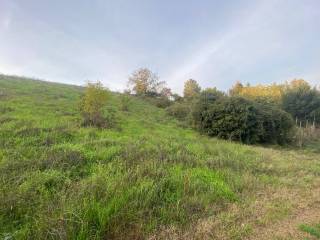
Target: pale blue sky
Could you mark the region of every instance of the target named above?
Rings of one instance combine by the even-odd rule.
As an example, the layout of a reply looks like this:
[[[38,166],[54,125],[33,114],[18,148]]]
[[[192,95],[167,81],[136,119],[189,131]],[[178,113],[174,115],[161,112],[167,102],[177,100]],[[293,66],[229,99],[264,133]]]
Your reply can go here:
[[[320,0],[219,0],[92,0],[0,0],[0,73],[22,75],[54,81],[78,84],[82,84],[87,80],[100,80],[112,90],[121,90],[125,88],[128,77],[133,70],[140,67],[147,67],[158,74],[175,91],[181,93],[184,81],[190,78],[196,79],[202,87],[216,87],[225,90],[232,86],[237,79],[251,84],[281,82],[295,78],[304,78],[314,84],[320,84]]]

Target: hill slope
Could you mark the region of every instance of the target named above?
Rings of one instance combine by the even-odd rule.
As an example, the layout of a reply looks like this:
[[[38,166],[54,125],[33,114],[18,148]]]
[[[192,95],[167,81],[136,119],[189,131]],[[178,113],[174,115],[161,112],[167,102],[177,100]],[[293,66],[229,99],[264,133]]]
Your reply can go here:
[[[80,116],[78,110],[78,102],[83,90],[79,87],[4,76],[0,76],[0,216],[0,235],[17,239],[94,239],[195,238],[241,239],[250,236],[254,237],[256,229],[268,229],[270,224],[289,217],[298,202],[310,189],[314,189],[315,196],[306,198],[307,207],[317,196],[320,165],[317,142],[312,148],[315,152],[264,149],[259,147],[252,147],[209,138],[200,135],[192,130],[179,127],[179,123],[166,115],[164,110],[155,107],[133,96],[130,101],[129,111],[121,111],[121,95],[114,93],[110,98],[104,114],[113,121],[110,129],[84,128],[80,126]]]

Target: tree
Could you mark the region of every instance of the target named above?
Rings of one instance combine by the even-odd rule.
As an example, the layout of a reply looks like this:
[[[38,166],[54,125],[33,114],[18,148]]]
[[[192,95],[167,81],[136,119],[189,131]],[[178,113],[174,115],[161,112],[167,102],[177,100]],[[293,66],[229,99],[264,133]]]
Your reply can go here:
[[[272,84],[270,85],[261,85],[251,86],[247,84],[247,86],[243,86],[240,82],[237,82],[229,91],[229,95],[232,96],[241,96],[254,100],[262,99],[267,102],[275,104],[280,104],[282,95],[283,93],[283,85]]]
[[[292,115],[292,117],[305,124],[307,120],[311,123],[314,120],[319,123],[320,119],[316,118],[318,112],[320,108],[320,93],[316,88],[312,88],[309,83],[302,79],[295,79],[286,85],[284,93],[282,99],[282,105],[283,109]]]
[[[183,101],[183,97],[176,93],[173,93],[172,96],[171,96],[174,102],[182,102]]]
[[[244,86],[243,85],[240,81],[237,81],[235,85],[229,90],[229,95],[232,96],[240,95]]]
[[[196,80],[190,79],[186,81],[184,85],[184,89],[183,94],[184,92],[184,97],[189,100],[194,98],[198,96],[200,93],[201,89],[199,85]]]
[[[103,108],[106,104],[106,102],[108,98],[108,92],[103,86],[101,82],[92,83],[88,82],[86,86],[84,95],[82,96],[80,104],[80,109],[83,119],[83,125],[88,126],[106,127],[106,121],[104,117],[103,116]]]
[[[132,73],[132,74],[129,78],[128,84],[136,95],[145,96],[153,96],[159,94],[164,87],[165,86],[165,82],[161,81],[159,81],[159,77],[154,73],[150,70],[146,68],[140,68]]]
[[[225,96],[225,94],[217,89],[218,88],[206,88],[206,89],[202,91],[200,95],[200,99],[205,102],[210,102],[212,103],[221,98]]]
[[[205,132],[208,133],[206,129],[205,131],[206,125],[205,127],[206,123],[205,116],[207,112],[212,106],[216,104],[218,100],[224,97],[224,94],[216,89],[217,88],[208,88],[204,90],[203,90],[198,97],[194,99],[192,106],[192,113],[193,123],[194,127],[198,128],[201,132]]]
[[[171,97],[172,97],[172,93],[171,89],[167,87],[163,87],[160,92],[160,96],[161,96],[168,99]]]

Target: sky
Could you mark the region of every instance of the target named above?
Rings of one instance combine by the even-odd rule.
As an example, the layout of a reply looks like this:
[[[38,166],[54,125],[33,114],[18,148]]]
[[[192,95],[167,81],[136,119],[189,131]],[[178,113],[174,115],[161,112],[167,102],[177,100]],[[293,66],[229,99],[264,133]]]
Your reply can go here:
[[[33,0],[0,0],[0,73],[38,78],[51,81],[82,85],[87,81],[100,81],[112,90],[119,91],[125,89],[128,78],[133,71],[141,67],[147,67],[158,75],[174,92],[182,93],[184,81],[190,78],[197,80],[202,87],[216,87],[222,90],[227,90],[237,81],[253,84],[265,84],[278,83],[295,78],[303,78],[314,85],[320,84],[320,0],[314,0],[156,0]]]

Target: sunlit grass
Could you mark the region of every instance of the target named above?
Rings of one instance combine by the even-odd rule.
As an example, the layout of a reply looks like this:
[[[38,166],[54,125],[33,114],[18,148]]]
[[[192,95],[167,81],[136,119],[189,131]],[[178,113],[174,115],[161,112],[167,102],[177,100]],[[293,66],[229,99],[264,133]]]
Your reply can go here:
[[[179,127],[176,121],[167,115],[165,111],[134,97],[130,97],[128,111],[121,111],[121,95],[112,93],[104,114],[112,116],[113,123],[111,128],[101,129],[80,126],[81,119],[78,109],[78,102],[83,90],[78,87],[0,76],[1,100],[0,105],[0,236],[18,239],[97,239],[116,238],[137,239],[145,237],[164,226],[185,226],[203,217],[217,214],[224,209],[227,204],[241,201],[256,188],[260,178],[262,184],[273,181],[270,175],[271,170],[262,164],[267,160],[261,153],[259,148],[213,139],[200,135],[191,129]]]

